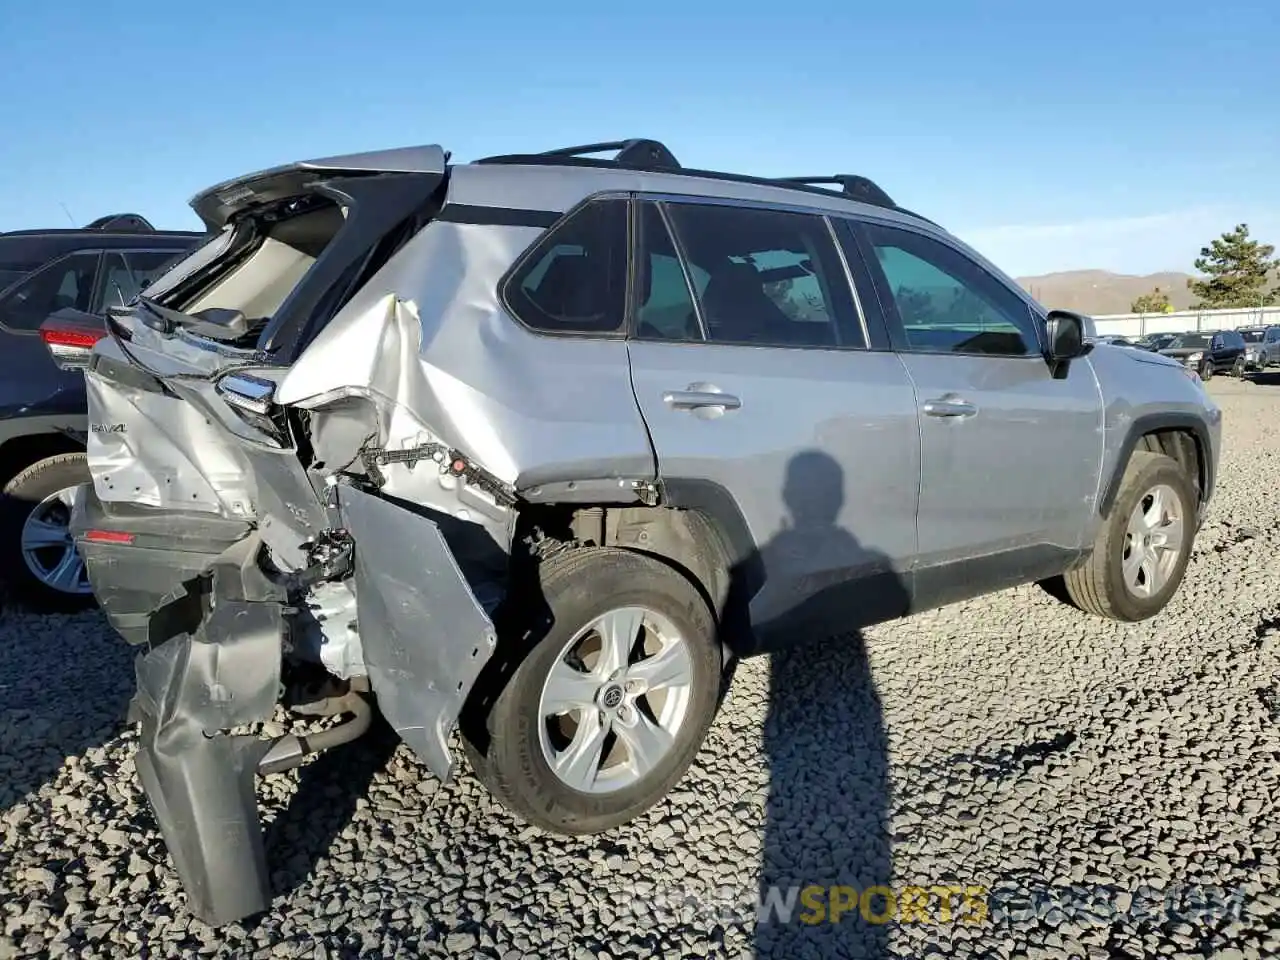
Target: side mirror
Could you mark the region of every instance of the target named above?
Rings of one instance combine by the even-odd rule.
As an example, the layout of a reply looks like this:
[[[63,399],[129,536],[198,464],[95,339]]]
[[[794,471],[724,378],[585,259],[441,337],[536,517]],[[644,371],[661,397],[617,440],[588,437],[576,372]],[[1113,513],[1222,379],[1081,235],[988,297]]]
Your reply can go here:
[[[1086,340],[1086,330],[1089,325],[1087,318],[1080,314],[1063,310],[1051,310],[1045,320],[1046,343],[1045,348],[1045,357],[1055,378],[1065,376],[1070,360],[1087,355],[1094,345]]]

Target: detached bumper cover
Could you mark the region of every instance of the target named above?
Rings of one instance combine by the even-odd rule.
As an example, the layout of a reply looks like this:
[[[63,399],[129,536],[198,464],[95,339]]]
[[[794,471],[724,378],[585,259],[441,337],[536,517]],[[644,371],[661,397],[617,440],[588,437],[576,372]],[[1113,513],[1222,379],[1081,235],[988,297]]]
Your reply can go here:
[[[270,719],[279,694],[284,631],[282,597],[271,603],[273,588],[255,565],[260,542],[253,536],[227,550],[213,564],[214,607],[194,632],[167,640],[136,660],[137,692],[130,706],[130,718],[141,722],[141,745],[135,760],[142,783],[187,894],[190,912],[211,924],[223,923],[265,910],[271,903],[271,889],[255,794],[255,770],[271,744],[257,737],[223,735],[228,728]]]

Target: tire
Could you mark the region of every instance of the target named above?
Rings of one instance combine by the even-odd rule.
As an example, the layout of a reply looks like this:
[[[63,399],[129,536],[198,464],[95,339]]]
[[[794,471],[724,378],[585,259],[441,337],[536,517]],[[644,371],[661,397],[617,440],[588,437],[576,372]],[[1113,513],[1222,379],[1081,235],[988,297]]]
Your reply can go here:
[[[722,678],[722,659],[714,616],[704,596],[686,576],[653,557],[615,548],[582,547],[565,551],[538,564],[537,581],[543,607],[522,603],[516,619],[500,628],[500,648],[518,646],[526,651],[500,688],[482,720],[484,736],[478,737],[462,723],[463,743],[470,765],[494,797],[528,823],[559,834],[576,835],[599,833],[634,819],[663,798],[684,775],[702,743],[719,704]],[[666,688],[654,697],[629,692],[615,714],[605,712],[621,688],[572,669],[564,662],[578,635],[602,616],[622,608],[646,608],[646,643],[652,644],[657,634],[647,633],[650,616],[683,639],[662,650],[684,647],[687,684]],[[596,729],[602,718],[612,726],[600,758],[581,767],[595,772],[595,790],[584,779],[573,785],[551,767],[554,759],[571,755],[575,736]],[[558,678],[566,671],[590,684],[574,691],[593,691],[596,704],[570,713],[575,723],[545,718],[544,688],[554,669]],[[666,749],[645,772],[637,771],[629,745],[645,720],[649,731],[658,725],[670,728]],[[600,667],[600,645],[589,631],[579,663]],[[631,676],[642,675],[633,658]]]
[[[1176,460],[1163,454],[1140,450],[1133,453],[1111,511],[1100,528],[1089,559],[1063,576],[1062,585],[1069,602],[1088,613],[1114,620],[1134,622],[1152,617],[1163,609],[1180,585],[1188,562],[1196,530],[1197,496],[1190,480]],[[1173,509],[1182,520],[1178,543],[1172,556],[1156,547],[1154,555],[1161,558],[1158,562],[1139,564],[1140,573],[1148,573],[1148,594],[1134,591],[1126,582],[1125,557],[1131,548],[1129,541],[1130,520],[1156,489],[1176,502]]]
[[[93,607],[94,599],[83,576],[83,567],[67,534],[66,553],[59,542],[29,552],[23,548],[31,524],[42,519],[54,528],[70,519],[69,491],[91,480],[84,453],[66,453],[49,457],[29,466],[12,478],[3,490],[4,498],[0,506],[0,572],[5,578],[15,599],[29,608],[43,612],[73,612]],[[76,584],[73,589],[58,589],[57,580]],[[40,576],[34,566],[56,576]],[[74,566],[59,569],[62,560]]]
[[[1203,360],[1200,366],[1199,374],[1202,381],[1207,381],[1211,379],[1214,373],[1214,368],[1212,362],[1209,360]]]
[[[1238,358],[1233,366],[1232,375],[1238,379],[1242,379],[1245,377],[1246,369],[1246,361],[1242,358]]]

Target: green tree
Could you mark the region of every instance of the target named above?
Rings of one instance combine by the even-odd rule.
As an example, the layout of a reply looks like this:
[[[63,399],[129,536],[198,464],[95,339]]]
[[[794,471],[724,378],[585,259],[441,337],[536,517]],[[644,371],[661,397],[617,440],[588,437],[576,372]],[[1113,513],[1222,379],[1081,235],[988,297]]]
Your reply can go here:
[[[1244,308],[1258,306],[1275,297],[1276,291],[1267,289],[1270,273],[1273,267],[1274,246],[1250,239],[1247,223],[1238,225],[1202,249],[1194,264],[1204,279],[1188,279],[1188,287],[1199,299],[1196,309]]]
[[[1169,296],[1157,287],[1150,292],[1140,296],[1133,301],[1130,309],[1132,313],[1146,314],[1157,313],[1172,313],[1173,309]]]

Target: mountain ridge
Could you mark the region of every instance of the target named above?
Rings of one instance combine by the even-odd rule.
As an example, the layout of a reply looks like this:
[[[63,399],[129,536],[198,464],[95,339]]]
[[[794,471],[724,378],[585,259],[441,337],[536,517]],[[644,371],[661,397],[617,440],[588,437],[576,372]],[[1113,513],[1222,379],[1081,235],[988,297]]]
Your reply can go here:
[[[1177,271],[1165,271],[1143,275],[1123,274],[1100,269],[1081,269],[1014,278],[1019,284],[1046,307],[1071,310],[1091,315],[1100,315],[1130,313],[1133,300],[1158,288],[1169,296],[1175,310],[1190,309],[1196,298],[1186,284],[1192,275]]]

